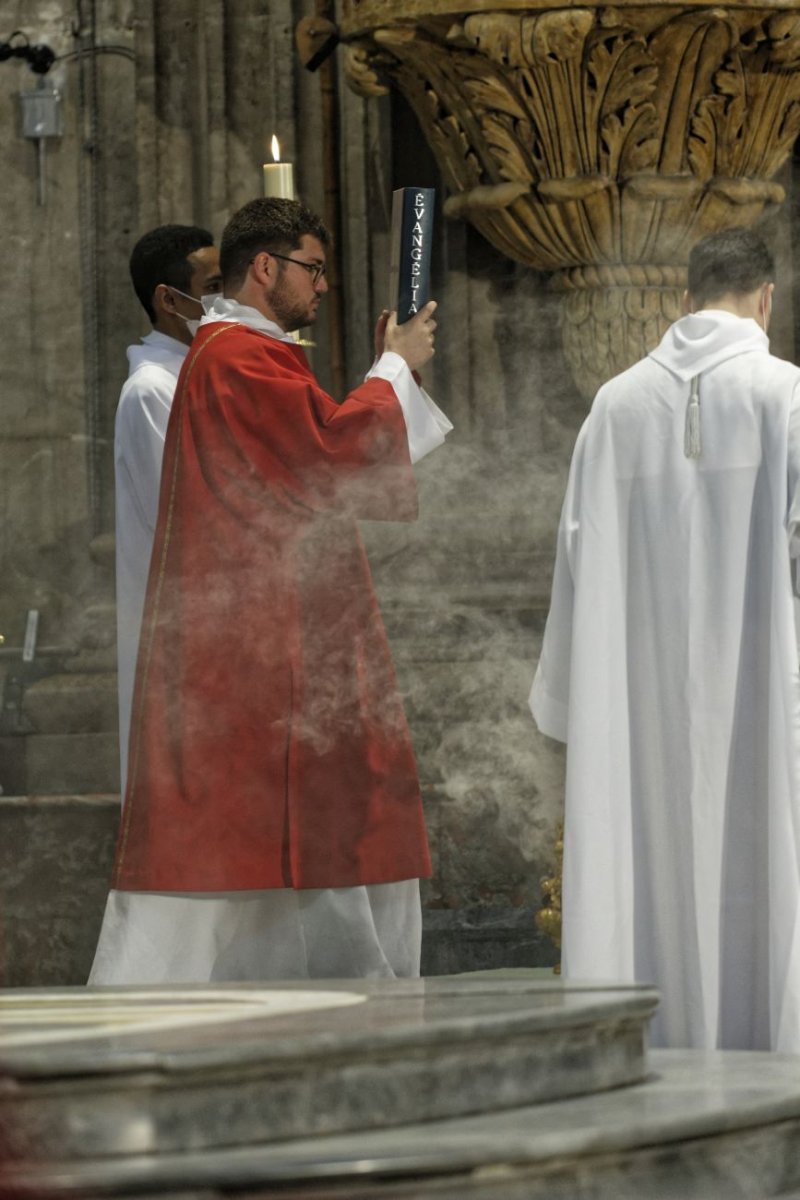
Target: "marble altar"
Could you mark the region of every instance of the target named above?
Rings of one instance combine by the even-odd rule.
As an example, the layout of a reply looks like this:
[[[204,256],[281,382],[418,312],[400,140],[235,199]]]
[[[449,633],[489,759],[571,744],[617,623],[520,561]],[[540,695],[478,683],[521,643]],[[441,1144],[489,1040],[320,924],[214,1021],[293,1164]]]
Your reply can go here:
[[[234,1193],[251,1199],[278,1195],[299,1200],[636,1200],[800,1200],[800,1059],[760,1053],[645,1052],[644,1033],[658,997],[651,989],[581,986],[511,974],[506,977],[455,977],[406,982],[356,981],[218,988],[13,990],[0,993],[0,1196],[29,1197],[168,1197],[172,1200],[216,1200]]]
[[[459,981],[442,978],[424,981],[354,981],[244,987],[157,989],[78,989],[0,992],[0,1141],[8,1158],[17,1162],[71,1160],[135,1154],[161,1155],[374,1128],[507,1108],[617,1087],[643,1079],[645,1028],[658,998],[650,988],[572,987],[520,979]]]
[[[52,1165],[34,1176],[51,1196],[179,1196],[184,1200],[213,1200],[241,1188],[249,1199],[278,1195],[302,1200],[549,1200],[764,1200],[768,1197],[796,1200],[800,1197],[800,1061],[766,1054],[727,1052],[705,1055],[675,1051],[653,1052],[649,1077],[638,1085],[597,1096],[363,1134],[299,1140],[281,1144],[183,1155],[127,1157],[104,1162]]]

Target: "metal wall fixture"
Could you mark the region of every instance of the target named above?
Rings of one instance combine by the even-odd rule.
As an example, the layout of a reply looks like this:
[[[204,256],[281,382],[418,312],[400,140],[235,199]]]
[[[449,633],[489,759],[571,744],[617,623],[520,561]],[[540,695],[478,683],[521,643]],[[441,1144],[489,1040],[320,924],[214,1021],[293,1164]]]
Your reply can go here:
[[[22,109],[22,135],[37,142],[38,162],[37,201],[39,205],[45,204],[46,178],[46,139],[51,138],[60,138],[63,134],[62,98],[59,89],[47,83],[45,77],[57,58],[52,48],[43,43],[31,45],[26,35],[20,31],[14,31],[6,41],[0,43],[0,62],[20,59],[26,62],[38,79],[35,89],[19,93]]]

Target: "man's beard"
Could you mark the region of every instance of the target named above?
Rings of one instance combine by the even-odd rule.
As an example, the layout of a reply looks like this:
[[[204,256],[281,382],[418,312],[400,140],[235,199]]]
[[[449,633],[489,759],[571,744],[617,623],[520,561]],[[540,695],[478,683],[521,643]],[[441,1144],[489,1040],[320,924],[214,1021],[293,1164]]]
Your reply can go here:
[[[293,332],[311,324],[315,321],[317,316],[316,305],[312,306],[309,302],[302,304],[288,296],[288,291],[281,277],[274,288],[269,300],[270,306],[277,322],[285,332]]]

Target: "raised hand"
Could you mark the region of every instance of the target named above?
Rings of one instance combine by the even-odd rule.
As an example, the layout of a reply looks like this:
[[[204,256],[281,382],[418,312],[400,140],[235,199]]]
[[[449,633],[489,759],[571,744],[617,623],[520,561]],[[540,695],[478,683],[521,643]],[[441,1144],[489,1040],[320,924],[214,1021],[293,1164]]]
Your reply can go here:
[[[401,325],[397,324],[395,311],[390,314],[385,325],[383,350],[395,352],[403,357],[411,370],[415,370],[425,365],[434,355],[434,333],[437,324],[432,316],[438,304],[434,301],[429,301],[414,317]]]

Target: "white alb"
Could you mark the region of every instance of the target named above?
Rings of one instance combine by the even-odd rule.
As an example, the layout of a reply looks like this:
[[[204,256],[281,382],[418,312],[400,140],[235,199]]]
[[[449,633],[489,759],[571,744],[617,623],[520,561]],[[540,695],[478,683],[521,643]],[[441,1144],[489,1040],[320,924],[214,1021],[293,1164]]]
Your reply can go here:
[[[655,982],[663,996],[654,1028],[654,1042],[677,1047],[800,1050],[800,692],[790,561],[800,552],[800,369],[769,355],[767,336],[754,321],[709,309],[676,321],[653,353],[601,389],[576,443],[559,530],[551,608],[531,698],[533,716],[544,733],[568,743],[563,879],[563,951],[566,978]],[[699,378],[699,454],[686,456],[687,407],[694,378]]]
[[[129,375],[122,389],[115,419],[114,461],[115,465],[117,642],[121,789],[124,796],[131,708],[139,638],[147,579],[158,510],[159,490],[164,441],[177,379],[190,347],[153,329],[139,344],[128,347]]]

